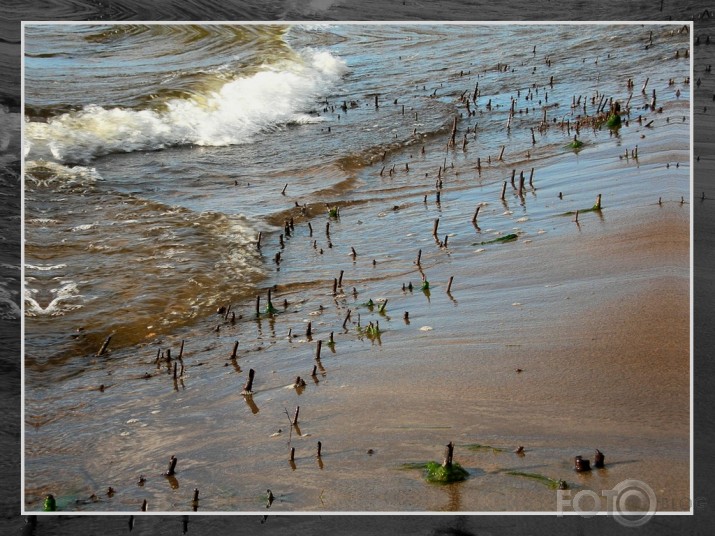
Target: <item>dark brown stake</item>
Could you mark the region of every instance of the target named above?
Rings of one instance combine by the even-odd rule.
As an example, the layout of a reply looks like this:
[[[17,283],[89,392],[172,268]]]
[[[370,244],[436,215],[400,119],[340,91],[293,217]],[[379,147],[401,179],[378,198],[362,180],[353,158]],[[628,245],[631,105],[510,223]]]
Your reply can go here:
[[[439,218],[437,218],[436,220],[435,218],[433,229],[433,236],[436,237],[437,235],[438,228],[439,224]]]
[[[181,342],[180,349],[178,357],[179,360],[181,361],[183,357],[183,354],[185,342],[183,339]]]
[[[297,425],[298,423],[298,419],[300,408],[300,406],[297,406],[296,408],[292,422],[293,425]]]
[[[345,328],[347,323],[350,319],[351,314],[351,310],[349,308],[346,315],[346,316],[342,325],[343,328]]]
[[[312,336],[312,323],[310,322],[308,322],[306,330],[306,337],[309,338]]]
[[[97,354],[97,356],[101,356],[105,353],[113,335],[109,335],[105,340]]]
[[[294,462],[295,454],[295,448],[293,447],[291,447],[290,452],[290,462]]]
[[[172,455],[169,464],[168,469],[165,474],[165,476],[174,476],[177,462],[178,461],[176,457]]]
[[[319,458],[321,457],[322,445],[321,441],[318,441],[317,444],[317,452],[316,456]]]
[[[248,378],[244,386],[242,394],[247,395],[253,394],[252,393],[252,386],[254,379],[255,373],[254,369],[250,369],[249,372]]]
[[[421,248],[418,252],[417,257],[415,263],[418,266],[420,266],[421,256],[422,251]]]
[[[452,284],[453,282],[454,276],[450,276],[450,277],[447,288],[447,293],[450,293]]]
[[[146,510],[147,512],[148,505],[147,501],[148,500],[144,499],[142,504],[141,507],[141,511],[145,512]]]
[[[530,186],[533,186],[533,182],[534,168],[532,167],[530,172],[529,183]]]
[[[286,183],[281,193],[283,195],[285,195],[286,190],[288,185],[288,183]]]
[[[322,345],[322,340],[318,340],[317,343],[316,355],[315,359],[318,360],[320,360],[321,349]]]
[[[313,232],[312,226],[310,222],[308,222],[309,233],[309,237],[310,235],[312,238]]]
[[[256,298],[256,316],[259,316],[260,314],[260,295],[257,295]]]
[[[453,456],[454,446],[453,442],[449,441],[451,442],[446,446],[445,455],[445,457],[442,465],[446,468],[450,468],[452,466],[453,460]]]
[[[472,223],[476,225],[477,221],[477,219],[481,206],[477,206],[475,210],[475,212],[472,219]]]
[[[505,181],[504,180],[500,198],[502,200],[506,199],[505,198],[505,194],[507,185],[507,181]]]
[[[606,465],[604,464],[605,456],[600,450],[596,449],[594,459],[594,467],[598,468],[602,468]]]
[[[199,489],[197,488],[194,489],[193,502],[196,503],[197,503],[199,499]]]
[[[333,284],[333,288],[332,293],[334,297],[337,294],[338,280],[337,278],[334,278]]]
[[[239,343],[239,341],[235,341],[234,344],[233,349],[231,354],[230,359],[235,360],[237,356],[237,351]]]
[[[256,245],[258,250],[260,250],[261,249],[262,233],[261,231],[260,233],[259,231]]]
[[[338,287],[342,287],[342,281],[344,273],[344,270],[341,270],[340,273],[338,280]]]
[[[574,460],[575,462],[575,470],[578,472],[584,472],[592,470],[590,466],[590,461],[581,457],[583,456],[576,456]]]

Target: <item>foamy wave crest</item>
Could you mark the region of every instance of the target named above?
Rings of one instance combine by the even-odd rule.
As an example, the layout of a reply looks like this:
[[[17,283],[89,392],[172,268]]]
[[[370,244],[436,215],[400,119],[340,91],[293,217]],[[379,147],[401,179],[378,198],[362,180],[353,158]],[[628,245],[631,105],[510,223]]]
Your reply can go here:
[[[63,187],[86,186],[102,179],[101,175],[95,169],[82,166],[67,167],[57,163],[56,162],[40,161],[26,161],[25,166],[25,183],[30,189],[33,187],[47,187],[57,185]]]
[[[40,292],[38,289],[30,288],[26,288],[25,293],[25,317],[51,316],[62,316],[69,311],[83,307],[80,303],[70,303],[75,300],[82,300],[83,296],[79,294],[79,291],[76,283],[72,281],[61,281],[61,288],[56,288],[49,290],[53,298],[44,307],[38,302],[36,298]],[[28,282],[31,283],[33,279],[29,278]]]
[[[169,99],[155,109],[139,110],[116,108],[108,109],[92,104],[77,112],[63,114],[46,123],[32,122],[26,124],[26,153],[34,159],[52,159],[67,163],[87,162],[101,155],[112,153],[155,150],[178,145],[197,145],[220,146],[247,143],[256,133],[276,129],[288,124],[322,121],[322,117],[309,113],[318,98],[326,96],[347,70],[345,62],[327,52],[306,50],[297,61],[285,61],[266,66],[254,75],[229,81],[216,92],[187,99]]]

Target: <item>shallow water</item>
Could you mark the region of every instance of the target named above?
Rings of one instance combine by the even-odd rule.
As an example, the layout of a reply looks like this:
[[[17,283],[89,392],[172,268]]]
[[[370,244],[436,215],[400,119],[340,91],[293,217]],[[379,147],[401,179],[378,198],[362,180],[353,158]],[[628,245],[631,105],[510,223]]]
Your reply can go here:
[[[56,481],[63,509],[130,510],[146,495],[159,510],[183,511],[185,491],[212,483],[202,507],[208,510],[256,510],[269,477],[280,480],[285,458],[285,435],[270,439],[303,396],[288,387],[297,374],[308,378],[318,337],[325,342],[331,330],[338,337],[334,363],[319,373],[306,433],[297,435],[302,462],[320,466],[308,451],[318,436],[335,449],[318,473],[292,475],[277,507],[288,510],[416,508],[441,509],[440,492],[420,501],[419,475],[405,474],[400,501],[362,479],[352,489],[341,476],[360,474],[354,456],[363,448],[345,443],[334,423],[367,417],[348,403],[361,397],[355,386],[357,370],[377,359],[375,382],[390,367],[409,370],[415,329],[421,326],[463,337],[474,314],[457,308],[454,320],[442,293],[433,298],[417,290],[421,282],[413,262],[418,251],[433,292],[444,289],[450,274],[479,285],[457,299],[478,304],[491,333],[476,348],[495,346],[512,321],[527,322],[535,333],[543,326],[519,312],[527,298],[552,314],[561,296],[535,290],[553,280],[520,276],[518,265],[551,253],[574,227],[564,212],[590,207],[599,192],[612,213],[581,215],[585,233],[600,221],[599,232],[623,229],[628,213],[650,214],[658,200],[687,219],[689,147],[688,35],[673,27],[653,27],[654,47],[647,47],[649,27],[552,27],[314,26],[278,32],[135,28],[114,34],[103,27],[58,27],[29,35],[26,102],[37,121],[26,124],[26,345],[27,505],[32,509]],[[628,100],[627,78],[635,79],[630,122],[617,137],[604,130],[581,129],[586,146],[577,154],[565,148],[572,136],[560,122],[596,108],[602,97]],[[380,445],[390,456],[376,459],[376,472],[395,478],[395,457],[410,452],[427,456],[437,436],[427,438],[417,428]],[[153,360],[169,346],[176,357],[181,339],[187,339],[184,376],[172,382],[171,370]],[[59,64],[57,49],[74,61],[64,100],[49,89]],[[279,317],[253,320],[253,298],[272,286]],[[535,167],[534,181],[521,196],[510,185],[504,203],[498,199],[502,181]],[[181,452],[181,492],[157,476],[173,452]],[[362,326],[379,321],[385,334],[375,340],[356,328],[356,318],[340,330],[348,307]],[[250,367],[259,371],[260,387],[253,399],[245,400],[239,390]],[[658,93],[661,115],[642,110],[650,98],[637,92],[646,77]],[[480,243],[515,231],[520,236],[513,248],[500,249]],[[111,500],[81,501],[116,481],[123,491]],[[149,49],[158,61],[139,61],[115,74],[117,57],[144,58]],[[234,325],[212,315],[218,306],[231,304],[238,318]],[[454,116],[461,113],[456,148],[444,150]],[[565,265],[578,290],[590,285],[576,264]],[[388,299],[388,316],[360,305],[370,299]],[[515,508],[552,509],[537,493]],[[478,82],[480,91],[469,118],[460,94],[472,94]],[[449,248],[436,247],[430,233],[437,218],[442,242],[448,234]],[[547,92],[549,128],[531,135],[541,122]],[[108,334],[113,334],[109,356],[94,356]],[[284,221],[292,217],[296,228],[278,244]],[[240,361],[226,361],[235,339],[240,340]],[[468,379],[472,364],[466,362],[449,373]],[[412,310],[412,324],[403,323],[395,304]],[[340,218],[327,218],[325,203],[340,205]],[[235,105],[248,92],[259,105],[249,108]],[[511,509],[512,493],[488,509]],[[332,294],[333,279],[344,273],[343,292]],[[506,132],[511,97],[516,98],[516,114]],[[477,228],[469,224],[475,207],[482,202]],[[513,422],[496,432],[496,440],[505,441]],[[335,483],[327,505],[319,488]],[[313,344],[303,333],[309,320],[315,328]],[[447,509],[480,509],[451,500]],[[616,446],[622,432],[614,425],[609,441]],[[261,77],[280,77],[282,92]],[[353,422],[344,433],[354,439],[360,430]],[[383,343],[392,361],[379,365]],[[484,274],[476,278],[470,267],[484,263]],[[498,375],[484,388],[502,390]],[[132,485],[145,472],[149,478],[145,487]],[[549,439],[537,439],[547,460]],[[639,158],[623,157],[641,143]],[[264,233],[261,252],[254,245],[259,232]],[[319,407],[351,412],[342,417]],[[416,292],[399,291],[409,280]],[[436,203],[438,177],[444,182]],[[673,423],[688,415],[677,410]]]

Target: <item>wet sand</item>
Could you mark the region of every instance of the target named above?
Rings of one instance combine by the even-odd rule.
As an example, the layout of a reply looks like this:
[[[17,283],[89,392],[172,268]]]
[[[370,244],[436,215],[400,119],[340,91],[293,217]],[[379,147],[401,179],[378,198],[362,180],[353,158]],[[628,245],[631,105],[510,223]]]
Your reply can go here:
[[[523,204],[511,196],[503,207],[492,182],[476,188],[487,203],[478,222],[486,227],[474,230],[459,203],[472,197],[474,187],[464,187],[458,196],[442,198],[443,229],[452,230],[448,248],[439,248],[427,231],[432,221],[428,214],[415,226],[386,223],[391,229],[424,251],[420,267],[430,280],[430,295],[419,290],[421,272],[404,254],[380,254],[375,268],[361,252],[336,297],[330,290],[331,262],[297,264],[294,282],[275,286],[273,298],[281,313],[255,320],[252,302],[235,306],[240,321],[234,326],[211,315],[189,330],[149,343],[143,356],[119,348],[104,366],[92,359],[81,381],[68,384],[77,394],[68,398],[49,389],[43,396],[58,398],[56,415],[38,415],[28,405],[29,452],[34,459],[77,448],[86,453],[81,472],[36,474],[25,493],[32,509],[57,480],[75,493],[62,498],[64,509],[132,511],[147,497],[152,511],[188,511],[192,489],[201,489],[201,511],[261,511],[266,487],[276,495],[270,511],[555,511],[555,492],[539,482],[510,474],[514,470],[567,481],[572,489],[608,490],[626,478],[641,479],[655,490],[660,510],[685,511],[690,488],[689,399],[689,205],[687,184],[667,178],[676,172],[660,161],[665,152],[684,164],[688,157],[678,145],[668,146],[666,126],[640,142],[641,160],[617,185],[607,180],[616,157],[608,143],[583,152],[575,166],[570,155],[540,162],[538,180]],[[471,473],[467,482],[445,486],[426,484],[419,470],[405,470],[403,464],[440,461],[447,442],[455,442],[455,459]],[[389,213],[390,198],[346,208],[332,227],[330,256],[344,256],[356,217]],[[519,209],[540,221],[540,232],[522,232],[514,243],[480,245],[495,234],[485,223],[519,224]],[[172,385],[170,373],[152,365],[157,347],[177,349],[186,339],[186,375]],[[583,475],[573,471],[573,456],[591,458],[596,447],[606,454],[606,468]],[[302,222],[284,255],[296,259],[312,249]],[[569,208],[589,206],[604,187],[603,210],[574,216],[558,215]],[[253,396],[247,399],[240,394],[249,368],[257,370]],[[179,459],[176,482],[161,476],[172,453]],[[660,186],[653,191],[628,186],[642,175]],[[584,165],[593,179],[577,185],[570,179]],[[379,320],[381,337],[367,337],[364,327]],[[241,340],[237,360],[227,359],[235,339]],[[290,387],[298,374],[307,380],[305,390]],[[301,407],[298,427],[288,424],[297,405]],[[346,331],[340,328],[349,307],[353,315]],[[101,494],[110,484],[119,492],[110,499]],[[418,204],[393,218],[411,218]],[[624,131],[626,147],[639,130]],[[312,272],[315,280],[300,282],[299,274]],[[310,320],[313,333],[309,340],[302,331]],[[318,339],[323,342],[321,360],[315,360]],[[497,447],[499,451],[469,448],[475,444]],[[334,353],[326,343],[331,331],[335,336]],[[322,442],[322,458],[315,458],[317,441]],[[296,448],[294,464],[289,463],[290,446]],[[148,478],[142,486],[135,485],[139,474]],[[86,500],[92,492],[101,496],[98,502]],[[522,444],[524,457],[512,452]],[[387,299],[385,315],[377,308]],[[414,290],[400,290],[409,280]],[[363,303],[375,299],[372,311]]]

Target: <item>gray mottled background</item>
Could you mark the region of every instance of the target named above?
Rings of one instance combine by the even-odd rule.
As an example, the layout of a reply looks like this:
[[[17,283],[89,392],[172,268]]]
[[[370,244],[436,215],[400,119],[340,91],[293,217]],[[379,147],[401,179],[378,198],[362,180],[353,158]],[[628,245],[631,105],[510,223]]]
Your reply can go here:
[[[0,303],[0,344],[0,534],[129,534],[129,516],[41,516],[32,530],[20,513],[20,415],[21,406],[20,357],[20,232],[21,188],[20,165],[21,75],[20,49],[22,20],[104,20],[108,21],[235,20],[559,20],[567,21],[670,20],[694,21],[696,34],[704,42],[693,51],[696,72],[708,65],[715,53],[715,7],[699,1],[665,0],[608,0],[594,1],[519,0],[506,3],[461,0],[361,0],[224,0],[220,2],[201,0],[49,0],[32,1],[2,0],[0,7],[0,201]],[[270,517],[264,524],[258,518],[235,516],[155,516],[134,518],[132,534],[247,534],[308,532],[312,534],[373,534],[392,533],[443,535],[500,534],[616,534],[633,532],[607,517],[503,516],[360,516],[295,516]],[[640,529],[647,534],[710,534],[715,525],[712,447],[715,363],[711,360],[714,331],[709,306],[715,290],[715,262],[710,262],[715,221],[712,205],[700,201],[700,192],[708,192],[710,178],[707,166],[696,161],[694,198],[695,256],[694,344],[695,448],[695,516],[657,516]],[[712,149],[705,144],[710,129],[695,118],[695,154],[705,161],[713,158]],[[695,110],[704,110],[709,100],[704,92],[695,92]],[[713,45],[703,45],[711,32]]]

